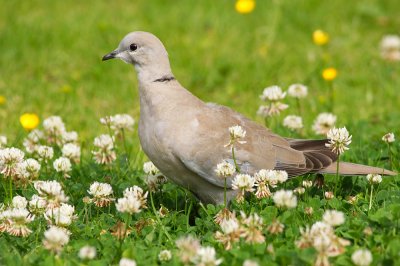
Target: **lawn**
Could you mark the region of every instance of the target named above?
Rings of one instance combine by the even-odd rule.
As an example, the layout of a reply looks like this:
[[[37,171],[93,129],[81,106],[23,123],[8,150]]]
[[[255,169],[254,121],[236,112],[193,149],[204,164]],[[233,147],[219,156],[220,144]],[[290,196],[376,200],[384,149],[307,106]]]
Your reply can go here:
[[[61,116],[67,129],[78,133],[82,156],[74,163],[67,179],[53,169],[53,161],[62,155],[61,143],[45,143],[54,147],[54,157],[49,160],[42,159],[39,180],[57,180],[61,185],[76,216],[68,227],[70,232],[69,241],[61,250],[55,251],[43,244],[45,231],[52,219],[46,219],[39,211],[28,227],[33,231],[26,237],[16,237],[0,230],[0,265],[117,265],[122,258],[134,259],[138,265],[183,265],[176,240],[187,235],[197,237],[205,251],[207,246],[215,248],[217,258],[223,259],[222,265],[242,265],[245,260],[251,260],[261,265],[315,265],[318,253],[313,247],[301,248],[296,244],[301,238],[301,229],[323,219],[324,211],[334,209],[344,213],[345,222],[334,228],[334,234],[350,242],[341,253],[328,259],[332,265],[354,265],[350,256],[358,249],[369,249],[373,256],[372,265],[399,265],[400,257],[399,215],[400,205],[400,177],[383,177],[382,183],[371,185],[364,176],[339,177],[327,174],[323,188],[307,188],[304,194],[298,195],[296,208],[279,208],[271,198],[259,200],[252,194],[242,203],[233,202],[229,207],[245,225],[245,218],[240,218],[240,210],[247,215],[257,214],[263,219],[261,231],[266,240],[261,243],[250,243],[242,236],[228,251],[215,234],[223,229],[212,220],[222,206],[201,205],[188,191],[168,182],[147,194],[147,207],[132,215],[118,211],[113,201],[108,207],[99,207],[87,201],[89,186],[96,181],[111,184],[114,199],[123,198],[123,190],[136,185],[148,191],[145,178],[155,173],[144,173],[142,164],[148,160],[140,147],[137,131],[140,110],[136,76],[133,67],[115,60],[102,62],[101,57],[116,48],[123,36],[129,32],[140,30],[151,32],[159,37],[167,48],[174,75],[184,87],[203,100],[228,106],[261,123],[265,120],[256,113],[263,101],[259,97],[267,86],[279,85],[285,92],[290,84],[301,83],[308,87],[308,97],[299,100],[304,127],[301,132],[292,131],[281,125],[285,115],[299,115],[296,99],[287,96],[282,101],[290,107],[267,122],[274,132],[288,137],[325,138],[313,132],[312,125],[319,113],[330,112],[337,116],[336,127],[346,127],[353,137],[349,148],[340,159],[400,171],[398,140],[388,145],[381,137],[388,132],[400,135],[400,93],[400,62],[383,60],[379,44],[385,35],[400,34],[399,4],[397,0],[335,1],[302,0],[284,1],[257,1],[254,10],[246,15],[235,10],[235,1],[142,0],[132,1],[35,1],[3,1],[0,10],[0,134],[7,137],[7,147],[16,147],[24,151],[23,141],[29,133],[20,125],[20,116],[26,113],[37,114],[41,123],[50,116]],[[136,120],[134,129],[115,139],[116,160],[109,165],[96,164],[92,154],[94,137],[114,131],[100,123],[100,118],[117,114],[129,114]],[[0,202],[5,202],[0,211],[10,207],[11,196],[20,195],[30,200],[38,191],[31,181],[24,185],[10,182],[11,178],[0,174]],[[303,180],[314,180],[316,175],[306,175],[286,182],[271,191],[292,190],[302,185]],[[94,259],[82,259],[77,254],[85,244],[95,247],[97,254]],[[313,32],[319,29],[330,35],[327,45],[317,45],[313,40]],[[331,81],[323,79],[322,72],[328,68],[335,68],[338,76]],[[158,255],[163,250],[172,251],[172,259],[161,262]],[[327,199],[324,193],[333,189],[340,180],[334,199]],[[285,226],[282,232],[271,232],[277,220]],[[348,196],[356,197],[356,202],[349,203]],[[309,207],[313,207],[313,214],[306,214]],[[39,156],[26,153],[25,158]],[[215,265],[191,261],[198,265]],[[167,215],[159,209],[168,208]],[[0,215],[0,222],[5,222],[4,216]],[[129,233],[125,238],[120,231]]]

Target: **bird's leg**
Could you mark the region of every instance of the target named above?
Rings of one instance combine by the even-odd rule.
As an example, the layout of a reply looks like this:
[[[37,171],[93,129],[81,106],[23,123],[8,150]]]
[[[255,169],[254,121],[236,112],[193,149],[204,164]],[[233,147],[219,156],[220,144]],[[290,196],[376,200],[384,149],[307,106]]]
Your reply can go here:
[[[314,182],[314,186],[320,189],[321,188],[324,186],[324,176],[321,174],[317,174],[315,179]]]

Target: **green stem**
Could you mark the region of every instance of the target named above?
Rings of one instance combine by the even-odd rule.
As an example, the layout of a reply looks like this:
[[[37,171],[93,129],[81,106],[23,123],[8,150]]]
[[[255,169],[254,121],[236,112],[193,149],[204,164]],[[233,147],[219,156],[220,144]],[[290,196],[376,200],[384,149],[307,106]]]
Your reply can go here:
[[[373,191],[373,186],[371,183],[371,188],[370,197],[369,206],[368,210],[371,210],[372,206]]]
[[[4,192],[4,196],[3,201],[6,201],[8,198],[8,191],[7,187],[6,182],[2,183],[4,182],[1,182]]]
[[[13,189],[12,184],[12,178],[10,175],[9,180],[9,189],[10,197],[9,201],[11,204],[13,197],[13,191],[12,187]]]
[[[337,160],[336,169],[336,174],[335,183],[334,194],[336,198],[337,195],[337,189],[339,181],[339,167],[340,155],[339,153]]]
[[[188,210],[187,215],[186,219],[187,217],[187,222],[186,220],[187,225],[187,229],[189,232],[189,227],[190,227],[189,223],[190,219],[190,214],[193,206],[193,202],[191,200]]]
[[[390,146],[390,143],[387,143],[388,149],[389,163],[389,167],[391,168],[393,167],[392,156],[393,158]]]
[[[169,234],[167,230],[165,228],[163,224],[155,207],[153,199],[153,195],[151,194],[153,194],[150,190],[150,199],[152,208],[157,220],[157,221],[160,225],[163,231],[163,232],[167,237],[170,242],[173,243],[172,239]]]
[[[122,136],[124,148],[126,155],[128,159],[128,163],[130,158],[130,153],[129,153],[126,141],[125,132],[125,130],[123,129],[120,131],[122,132]]]
[[[268,117],[265,117],[264,120],[265,127],[269,128],[268,127]]]
[[[124,236],[123,238],[125,238],[127,235],[128,230],[131,218],[131,215],[129,214],[128,213],[125,221]]]
[[[333,82],[329,82],[330,98],[330,112],[333,112],[334,107],[335,97]]]
[[[226,194],[227,186],[227,179],[225,176],[224,181],[224,207],[227,208],[227,198]]]
[[[299,115],[300,116],[302,116],[302,113],[301,106],[299,98],[296,98],[296,102]]]
[[[235,154],[234,146],[233,144],[231,149],[232,153],[232,156],[236,170],[239,174],[240,173],[240,169],[239,168],[236,161]]]

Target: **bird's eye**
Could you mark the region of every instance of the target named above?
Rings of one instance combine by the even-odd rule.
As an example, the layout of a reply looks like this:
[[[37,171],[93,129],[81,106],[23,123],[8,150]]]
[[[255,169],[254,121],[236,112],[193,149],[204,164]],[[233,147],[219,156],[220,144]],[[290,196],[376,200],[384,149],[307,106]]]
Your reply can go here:
[[[133,44],[135,43],[131,44],[130,45],[130,50],[133,51],[137,50],[138,47],[137,44]]]

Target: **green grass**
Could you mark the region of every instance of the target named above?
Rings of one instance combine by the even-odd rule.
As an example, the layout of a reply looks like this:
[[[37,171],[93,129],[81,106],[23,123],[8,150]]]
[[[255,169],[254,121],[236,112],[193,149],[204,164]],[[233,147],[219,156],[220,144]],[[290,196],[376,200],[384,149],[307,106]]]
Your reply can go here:
[[[246,15],[238,14],[234,8],[234,1],[221,0],[183,1],[148,0],[132,1],[2,1],[0,11],[0,95],[6,96],[6,103],[0,106],[0,133],[8,136],[10,145],[20,146],[22,138],[26,135],[19,123],[19,116],[25,112],[36,112],[42,120],[51,115],[61,115],[69,129],[79,132],[81,142],[90,147],[94,137],[108,131],[98,122],[101,117],[118,113],[130,113],[137,121],[140,112],[136,76],[132,67],[117,61],[102,62],[101,57],[116,47],[123,36],[130,31],[142,30],[152,32],[162,40],[168,51],[175,76],[186,88],[205,101],[216,102],[230,107],[260,122],[256,112],[261,102],[258,97],[265,87],[276,84],[285,89],[292,83],[305,83],[309,88],[309,95],[303,102],[306,137],[316,137],[311,130],[311,125],[317,114],[328,110],[328,85],[321,77],[322,68],[334,66],[340,74],[334,82],[336,97],[334,112],[338,117],[338,126],[346,126],[353,136],[353,142],[343,159],[350,161],[388,167],[387,150],[380,137],[389,131],[399,135],[400,104],[400,64],[387,62],[380,58],[379,42],[385,34],[399,34],[398,0],[335,1],[301,0],[283,1],[258,1],[253,13]],[[200,236],[204,244],[215,246],[226,264],[240,265],[244,259],[252,257],[280,265],[302,265],[312,262],[314,253],[310,251],[301,252],[294,247],[294,240],[299,236],[298,226],[312,223],[320,219],[324,209],[334,208],[346,212],[347,222],[337,230],[343,237],[352,240],[352,247],[337,260],[338,265],[349,265],[351,252],[358,246],[367,247],[373,251],[375,261],[387,265],[398,265],[400,240],[398,234],[399,178],[386,178],[379,187],[372,211],[368,212],[367,184],[363,178],[351,177],[341,187],[351,186],[351,190],[343,190],[338,200],[324,201],[321,191],[313,190],[299,204],[298,211],[279,212],[270,201],[255,205],[254,198],[243,206],[233,205],[233,209],[259,212],[268,225],[275,215],[286,225],[285,233],[276,237],[268,236],[267,243],[273,243],[277,251],[275,257],[265,255],[265,245],[254,246],[242,243],[230,251],[226,251],[213,240],[213,233],[219,229],[209,218],[218,211],[211,205],[205,211],[192,199],[172,184],[164,185],[164,195],[156,195],[156,205],[165,204],[172,213],[163,223],[174,238],[189,233]],[[93,265],[117,263],[122,254],[133,257],[142,265],[156,264],[158,251],[163,248],[174,249],[173,243],[169,242],[160,228],[148,226],[125,241],[121,249],[117,250],[119,242],[108,234],[99,236],[101,229],[108,230],[121,216],[113,210],[92,213],[93,225],[87,226],[82,215],[74,226],[72,240],[57,263],[69,265],[78,264],[76,252],[86,241],[95,245],[101,255]],[[104,181],[109,174],[116,194],[120,196],[124,188],[136,182],[142,186],[140,166],[144,156],[141,152],[137,164],[130,168],[120,161],[114,166],[122,168],[125,174],[111,172],[92,164],[88,149],[84,149],[84,165],[74,167],[74,177],[64,183],[79,214],[85,208],[81,200],[92,181]],[[0,256],[0,262],[11,265],[14,258],[21,264],[54,263],[40,245],[45,226],[42,221],[34,235],[23,241],[0,233],[0,247],[9,254]],[[329,33],[331,40],[327,47],[318,47],[312,41],[312,32],[319,28]],[[347,193],[360,194],[361,200],[355,208],[342,200]],[[129,145],[135,155],[140,149],[136,132],[129,135]],[[305,217],[300,209],[311,204],[317,212],[312,218]],[[156,219],[151,209],[134,218],[132,224],[141,219]],[[279,117],[296,113],[293,99],[285,99],[291,107]],[[373,227],[373,236],[363,236],[362,231],[367,225]],[[275,124],[273,131],[289,136],[290,132]],[[394,165],[398,171],[398,142],[392,147],[396,159]],[[295,188],[300,180],[292,180],[286,187]],[[29,196],[34,192],[30,189],[16,192]],[[328,187],[334,179],[327,176]],[[175,205],[176,197],[184,203]],[[65,87],[71,88],[69,92],[62,92]],[[51,175],[41,175],[45,179],[50,179]],[[171,265],[179,262],[175,256]],[[1,191],[0,199],[7,198]]]

